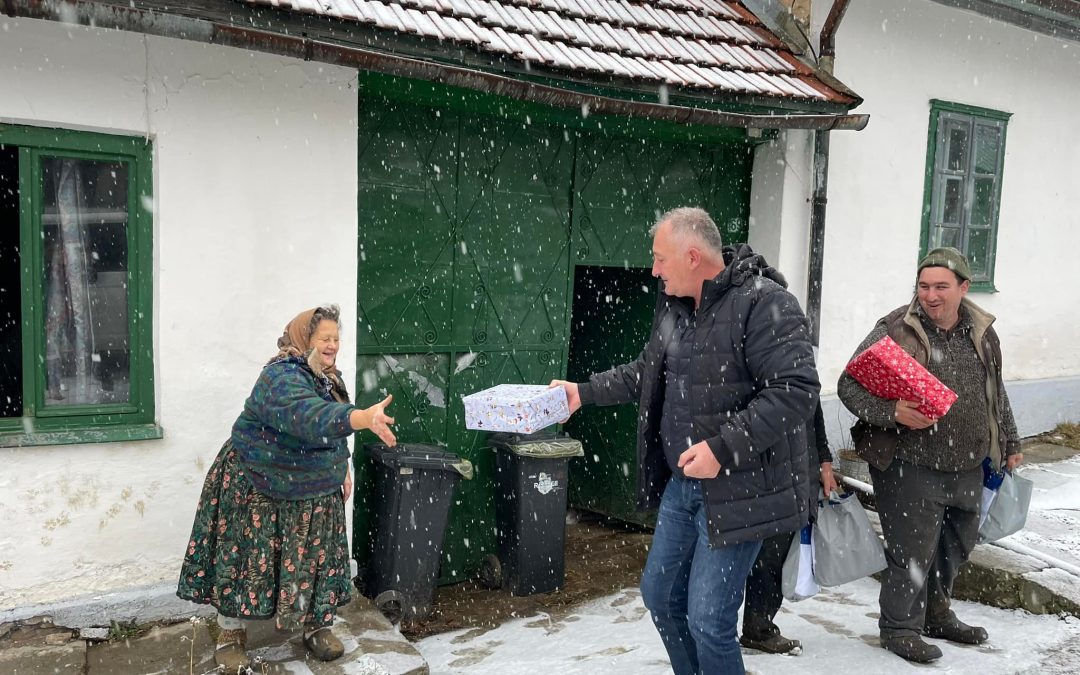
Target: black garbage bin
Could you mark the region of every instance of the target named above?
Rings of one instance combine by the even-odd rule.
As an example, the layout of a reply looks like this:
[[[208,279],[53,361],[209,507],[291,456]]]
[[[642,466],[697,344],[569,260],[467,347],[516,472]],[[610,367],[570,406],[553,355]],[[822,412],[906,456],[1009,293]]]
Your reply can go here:
[[[373,460],[375,499],[374,539],[371,556],[363,574],[363,592],[391,621],[423,619],[430,614],[442,555],[442,546],[454,490],[459,478],[472,478],[472,464],[434,445],[402,444],[390,448],[379,442],[363,446]]]
[[[489,444],[496,449],[496,517],[498,554],[485,557],[482,568],[482,580],[488,587],[509,589],[512,594],[520,596],[554,591],[562,587],[565,579],[565,525],[567,505],[568,458],[583,455],[581,443],[567,436],[544,430],[530,435],[506,434],[491,434]]]

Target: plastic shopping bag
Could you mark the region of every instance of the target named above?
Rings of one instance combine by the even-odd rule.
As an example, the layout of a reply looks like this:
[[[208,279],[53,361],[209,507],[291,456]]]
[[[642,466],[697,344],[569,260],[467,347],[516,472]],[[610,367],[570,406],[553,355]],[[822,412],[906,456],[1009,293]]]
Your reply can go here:
[[[1025,524],[1033,489],[1033,482],[1007,470],[999,472],[987,471],[987,459],[984,463],[984,509],[980,519],[979,542],[984,543],[998,540],[1021,530]],[[987,505],[986,493],[988,489],[995,493]],[[998,483],[997,490],[986,487],[988,483]]]
[[[823,587],[837,586],[871,575],[884,569],[887,565],[882,541],[873,528],[863,507],[853,493],[840,497],[834,491],[827,500],[820,501],[813,536],[814,573],[817,581]]]
[[[981,501],[980,518],[979,526],[980,531],[986,521],[990,508],[1004,479],[1005,472],[996,472],[992,467],[992,459],[988,457],[983,459],[982,468],[984,477]]]
[[[799,601],[813,596],[819,592],[820,588],[814,577],[814,565],[812,539],[813,524],[808,524],[793,538],[792,543],[782,569],[782,592],[785,598],[790,601]]]

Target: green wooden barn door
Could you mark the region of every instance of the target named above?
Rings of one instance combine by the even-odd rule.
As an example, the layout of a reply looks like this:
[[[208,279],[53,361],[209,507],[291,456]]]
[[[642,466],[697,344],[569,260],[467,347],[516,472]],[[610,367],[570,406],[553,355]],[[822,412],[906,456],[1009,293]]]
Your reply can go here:
[[[462,580],[477,570],[484,553],[494,550],[492,459],[481,434],[465,430],[461,396],[501,383],[545,383],[565,372],[564,339],[568,320],[570,187],[573,173],[573,138],[559,130],[517,121],[433,109],[367,95],[362,103],[359,168],[360,196],[358,389],[372,401],[383,388],[396,396],[393,409],[401,441],[438,443],[475,463],[475,479],[459,484],[444,545],[442,581]],[[362,565],[368,556],[370,500],[356,509],[354,550]]]
[[[400,105],[386,99],[362,98],[359,130],[358,346],[355,401],[363,407],[379,400],[385,391],[394,395],[391,412],[396,419],[396,433],[401,440],[438,444],[445,441],[452,338],[451,320],[456,202],[455,164],[459,129],[457,121],[430,109]],[[354,520],[354,555],[362,567],[370,557],[372,515],[374,511],[373,487],[365,453],[358,447],[355,453],[356,482]],[[374,440],[366,433],[357,436],[358,441]]]
[[[465,452],[476,464],[478,478],[464,495],[451,527],[451,534],[468,538],[471,549],[461,551],[467,570],[455,565],[449,572],[457,579],[462,572],[475,570],[480,558],[476,552],[495,548],[494,523],[493,455],[483,442],[487,435],[465,429],[461,397],[501,383],[545,384],[565,371],[561,341],[567,323],[569,202],[573,160],[573,142],[558,130],[512,121],[481,117],[462,120],[459,172],[459,199],[462,206],[458,219],[454,325],[455,342],[466,347],[458,354],[450,384],[451,404],[447,439],[452,450]]]
[[[656,282],[651,276],[651,243],[647,230],[662,212],[680,206],[701,206],[711,213],[726,243],[746,242],[752,157],[748,145],[705,145],[657,139],[615,138],[594,135],[584,137],[579,146],[573,223],[575,272],[567,378],[577,381],[637,357],[648,338],[656,297]],[[648,518],[634,511],[637,467],[635,454],[637,407],[636,403],[608,408],[584,408],[566,426],[566,431],[583,442],[587,456],[571,464],[570,497],[576,506],[628,521],[647,522]]]

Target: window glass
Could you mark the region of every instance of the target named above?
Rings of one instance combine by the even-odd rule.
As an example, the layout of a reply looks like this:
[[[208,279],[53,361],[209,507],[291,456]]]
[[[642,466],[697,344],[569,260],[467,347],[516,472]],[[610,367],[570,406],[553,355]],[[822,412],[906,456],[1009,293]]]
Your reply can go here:
[[[1000,150],[1000,127],[980,124],[976,128],[976,139],[975,172],[982,174],[997,174],[998,158]]]
[[[42,158],[42,216],[44,267],[43,297],[44,301],[46,385],[45,406],[128,402],[129,398],[127,288],[127,169],[123,164],[66,158]]]
[[[941,219],[943,223],[954,224],[960,224],[963,211],[963,180],[958,178],[949,178],[944,181],[943,211]]]
[[[990,226],[992,221],[994,206],[995,179],[991,177],[976,177],[974,181],[974,188],[970,219],[970,226]]]
[[[959,126],[950,122],[948,130],[947,145],[946,168],[949,171],[965,171],[967,168],[967,158],[968,130],[966,126]]]
[[[967,254],[973,277],[978,278],[987,274],[989,270],[989,262],[991,238],[989,229],[969,229],[967,247]]]

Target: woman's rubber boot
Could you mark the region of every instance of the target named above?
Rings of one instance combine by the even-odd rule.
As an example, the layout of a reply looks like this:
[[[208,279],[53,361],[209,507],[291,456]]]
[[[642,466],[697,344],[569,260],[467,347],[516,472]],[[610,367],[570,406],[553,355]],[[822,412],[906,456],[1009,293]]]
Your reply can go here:
[[[305,632],[304,643],[310,652],[318,659],[322,661],[332,661],[342,656],[344,652],[344,647],[341,641],[337,637],[332,634],[330,627],[323,627],[316,629],[310,633]]]
[[[246,643],[246,632],[244,628],[229,630],[224,629],[220,630],[215,651],[215,662],[221,668],[223,673],[230,675],[246,673],[250,665],[250,660],[245,651]]]

